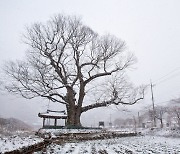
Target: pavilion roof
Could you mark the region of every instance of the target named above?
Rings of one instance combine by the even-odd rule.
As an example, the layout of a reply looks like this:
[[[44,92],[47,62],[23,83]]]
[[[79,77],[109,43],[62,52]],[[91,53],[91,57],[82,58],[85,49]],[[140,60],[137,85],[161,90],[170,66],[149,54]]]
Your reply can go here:
[[[63,112],[62,112],[49,111],[42,113],[40,113],[38,115],[39,117],[44,118],[57,119],[67,119],[67,115]]]

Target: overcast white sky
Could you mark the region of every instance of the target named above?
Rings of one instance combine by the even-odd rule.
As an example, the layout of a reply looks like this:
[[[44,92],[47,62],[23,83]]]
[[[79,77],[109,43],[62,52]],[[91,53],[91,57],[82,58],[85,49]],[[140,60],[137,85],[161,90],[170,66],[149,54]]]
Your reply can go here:
[[[5,60],[12,60],[24,58],[26,47],[21,41],[21,34],[23,33],[25,25],[30,25],[35,22],[46,22],[52,15],[59,13],[64,13],[70,15],[74,15],[81,16],[84,23],[100,34],[110,33],[126,41],[129,50],[135,54],[139,62],[134,67],[135,69],[129,73],[132,81],[137,85],[144,83],[147,84],[152,80],[156,85],[154,88],[155,102],[158,104],[180,96],[180,32],[180,0],[98,0],[20,0],[0,0],[0,65],[2,66]],[[43,110],[47,104],[47,102],[43,103],[39,99],[27,101],[25,99],[15,98],[8,95],[0,94],[0,116],[10,117],[14,116],[28,122],[37,122],[37,113]],[[149,94],[147,94],[146,99],[143,104],[147,105],[151,103]],[[113,115],[116,111],[109,109],[106,115],[107,118],[111,112]],[[85,119],[93,114],[91,112],[84,115]],[[101,121],[105,116],[101,114],[97,115]],[[139,109],[137,104],[134,108]],[[116,114],[120,114],[120,110]]]

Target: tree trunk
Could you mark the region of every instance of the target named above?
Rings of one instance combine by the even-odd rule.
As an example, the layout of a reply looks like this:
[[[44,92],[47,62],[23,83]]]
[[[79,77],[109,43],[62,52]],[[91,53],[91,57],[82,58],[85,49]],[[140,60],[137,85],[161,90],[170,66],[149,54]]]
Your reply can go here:
[[[75,112],[73,107],[67,107],[67,121],[66,126],[73,126],[75,122],[74,120]]]
[[[76,105],[72,107],[68,107],[67,110],[67,121],[66,126],[69,127],[81,127],[80,117],[81,115],[81,110],[79,110],[79,109]]]
[[[77,105],[76,107],[75,120],[75,125],[79,127],[81,127],[80,116],[81,118],[81,112],[82,114],[81,110],[81,106],[78,107]]]
[[[67,109],[67,121],[66,126],[69,127],[81,127],[80,117],[82,112],[82,102],[79,106],[75,104],[76,100],[75,97],[76,93],[74,91],[71,87],[67,87],[67,94],[66,96],[67,100],[66,100],[68,104],[66,107]]]

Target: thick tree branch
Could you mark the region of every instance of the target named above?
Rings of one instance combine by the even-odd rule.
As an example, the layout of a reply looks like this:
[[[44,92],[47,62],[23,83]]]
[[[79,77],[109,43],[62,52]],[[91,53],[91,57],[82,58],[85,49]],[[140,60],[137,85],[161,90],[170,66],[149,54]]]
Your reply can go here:
[[[101,103],[98,103],[92,104],[81,108],[83,109],[80,111],[85,112],[92,109],[102,107],[106,107],[110,105],[117,105],[121,104],[128,105],[132,105],[143,99],[144,99],[144,97],[140,97],[142,98],[139,98],[133,102],[128,102],[118,101],[118,102],[115,100],[105,101]]]
[[[124,97],[120,98],[119,99],[118,92],[115,90],[113,90],[113,98],[108,101],[104,101],[100,103],[91,104],[87,106],[82,107],[82,110],[80,111],[85,112],[92,109],[101,107],[105,107],[111,105],[117,105],[121,104],[126,105],[131,105],[135,104],[139,101],[143,99],[144,99],[145,90],[145,86],[144,88],[141,87],[140,89],[142,90],[139,92],[140,96],[139,98],[135,98],[138,96],[134,96],[134,99],[132,99],[127,102],[128,101],[123,101]]]

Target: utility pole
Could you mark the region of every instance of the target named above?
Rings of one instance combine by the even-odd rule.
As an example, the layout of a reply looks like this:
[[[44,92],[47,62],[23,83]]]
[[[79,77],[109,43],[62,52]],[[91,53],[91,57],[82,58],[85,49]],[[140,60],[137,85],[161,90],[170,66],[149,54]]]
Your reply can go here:
[[[151,92],[152,98],[153,112],[153,121],[154,127],[156,127],[156,123],[155,110],[154,99],[153,90],[153,86],[152,81],[150,85],[151,85]]]

